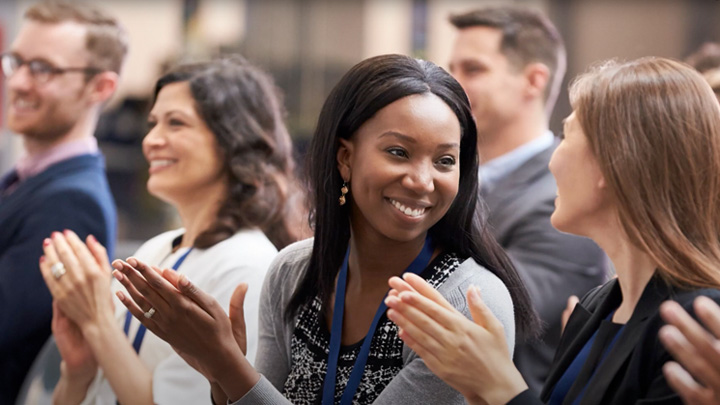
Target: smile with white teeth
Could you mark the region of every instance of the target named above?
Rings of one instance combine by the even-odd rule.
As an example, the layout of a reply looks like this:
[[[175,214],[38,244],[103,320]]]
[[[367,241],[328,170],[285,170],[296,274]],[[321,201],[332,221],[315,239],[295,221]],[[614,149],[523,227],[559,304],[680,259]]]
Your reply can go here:
[[[165,167],[173,164],[176,162],[173,160],[163,160],[157,159],[159,160],[151,160],[150,163],[150,167],[152,168],[161,167]]]
[[[411,217],[418,217],[426,212],[426,208],[420,208],[414,209],[410,208],[395,200],[390,199],[391,204],[397,209],[404,214]]]
[[[35,108],[37,103],[28,100],[22,99],[15,99],[13,102],[14,107],[21,109],[24,109]]]

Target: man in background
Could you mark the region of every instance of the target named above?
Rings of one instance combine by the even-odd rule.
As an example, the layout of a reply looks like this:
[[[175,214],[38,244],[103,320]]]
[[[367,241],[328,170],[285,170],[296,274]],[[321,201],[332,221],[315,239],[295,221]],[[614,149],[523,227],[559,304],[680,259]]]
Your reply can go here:
[[[93,134],[103,105],[117,88],[121,66],[127,51],[126,34],[117,21],[92,7],[75,3],[45,2],[28,8],[18,34],[7,53],[1,55],[2,69],[8,94],[7,124],[10,130],[22,137],[24,154],[10,172],[0,179],[0,404],[12,404],[35,357],[51,333],[52,300],[38,267],[43,241],[53,232],[71,228],[82,237],[92,234],[107,248],[112,259],[116,228],[116,212],[104,170],[104,161]],[[62,269],[56,268],[56,277],[62,277]]]
[[[689,56],[686,60],[686,62],[702,74],[715,93],[717,99],[720,101],[720,44],[711,42],[707,42],[701,46],[698,50]]]
[[[559,93],[566,63],[563,41],[555,28],[545,16],[531,9],[504,7],[489,7],[450,17],[450,21],[458,30],[450,61],[450,71],[463,87],[469,97],[477,124],[481,193],[488,206],[489,222],[498,241],[505,249],[527,286],[535,309],[546,326],[539,341],[518,342],[514,356],[516,365],[531,388],[539,392],[543,385],[561,335],[561,315],[570,295],[581,295],[605,281],[607,264],[606,256],[591,240],[561,233],[553,228],[550,222],[557,190],[556,184],[548,168],[550,157],[559,142],[548,129],[549,118]]]

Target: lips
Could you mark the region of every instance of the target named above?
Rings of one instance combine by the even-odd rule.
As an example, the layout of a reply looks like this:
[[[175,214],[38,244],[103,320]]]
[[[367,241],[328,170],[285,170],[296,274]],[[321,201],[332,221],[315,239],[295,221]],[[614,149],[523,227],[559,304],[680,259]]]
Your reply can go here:
[[[407,203],[404,204],[398,201],[393,199],[389,199],[390,203],[399,211],[405,215],[414,218],[422,216],[427,210],[430,206],[424,206],[421,204],[415,207],[411,206]]]

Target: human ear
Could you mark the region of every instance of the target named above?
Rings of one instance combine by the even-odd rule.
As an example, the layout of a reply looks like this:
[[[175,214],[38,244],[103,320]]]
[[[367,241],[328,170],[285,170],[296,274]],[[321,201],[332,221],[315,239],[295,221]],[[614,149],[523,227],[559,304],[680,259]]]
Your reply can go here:
[[[340,138],[339,141],[340,144],[337,151],[336,158],[337,156],[338,169],[342,178],[345,182],[349,182],[351,179],[351,165],[353,154],[354,146],[351,140]]]
[[[549,68],[544,63],[534,62],[536,63],[531,63],[526,66],[523,73],[526,79],[526,95],[535,98],[542,98],[548,85],[550,74]]]
[[[98,103],[102,103],[108,100],[114,93],[117,88],[119,80],[119,77],[117,73],[110,71],[105,71],[95,75],[89,84],[90,90],[90,98],[92,102]]]

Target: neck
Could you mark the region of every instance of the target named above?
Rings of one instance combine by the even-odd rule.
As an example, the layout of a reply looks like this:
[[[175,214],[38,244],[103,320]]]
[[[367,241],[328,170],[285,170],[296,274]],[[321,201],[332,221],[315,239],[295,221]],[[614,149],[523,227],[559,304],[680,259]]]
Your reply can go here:
[[[96,128],[98,119],[98,113],[93,109],[86,112],[75,124],[68,132],[51,140],[40,139],[23,135],[24,149],[29,156],[34,156],[43,154],[62,144],[85,138],[92,137]]]
[[[350,254],[348,262],[348,286],[354,289],[365,290],[377,289],[388,290],[387,280],[393,276],[400,276],[420,253],[424,245],[425,236],[408,242],[400,242],[374,239],[353,231],[350,241]]]
[[[481,163],[486,162],[503,155],[543,135],[548,129],[548,120],[540,105],[530,109],[532,112],[522,115],[493,130],[486,131],[486,134],[479,134],[478,141],[478,151],[481,159]]]
[[[179,247],[188,247],[193,246],[196,238],[210,227],[212,223],[216,220],[220,206],[225,195],[224,187],[216,190],[212,190],[197,192],[183,201],[174,203],[182,222],[185,232]]]
[[[655,273],[658,265],[647,253],[633,245],[619,223],[603,235],[595,235],[591,238],[604,250],[614,265],[623,298],[612,320],[619,323],[625,323],[629,320],[639,301],[646,286]]]

